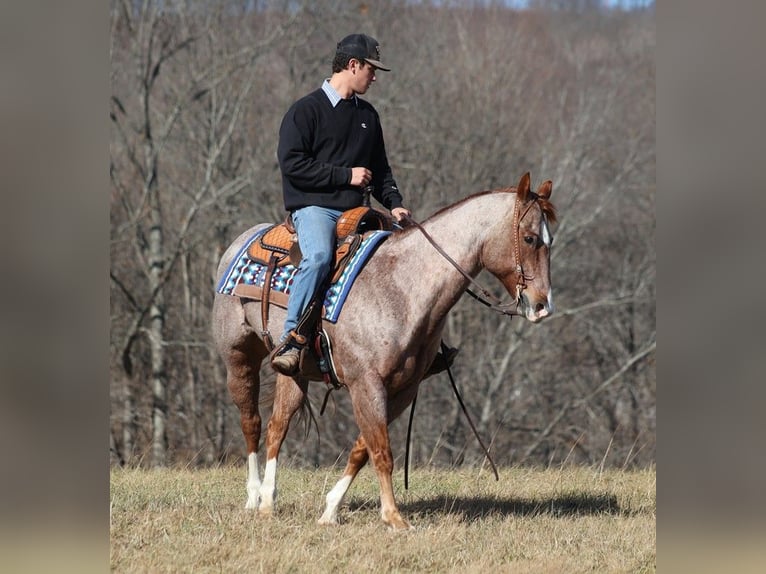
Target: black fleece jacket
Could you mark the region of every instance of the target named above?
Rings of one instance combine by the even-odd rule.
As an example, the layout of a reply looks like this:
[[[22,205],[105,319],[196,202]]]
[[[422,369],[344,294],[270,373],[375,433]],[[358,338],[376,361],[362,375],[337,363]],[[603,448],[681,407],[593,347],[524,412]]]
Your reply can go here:
[[[334,109],[321,87],[295,102],[283,118],[279,133],[278,158],[282,174],[284,203],[287,210],[291,211],[310,205],[345,210],[360,206],[363,198],[361,188],[350,184],[352,167],[366,167],[372,171],[373,196],[389,210],[401,206],[403,202],[387,159],[380,120],[377,112],[371,104],[357,97],[341,100]]]

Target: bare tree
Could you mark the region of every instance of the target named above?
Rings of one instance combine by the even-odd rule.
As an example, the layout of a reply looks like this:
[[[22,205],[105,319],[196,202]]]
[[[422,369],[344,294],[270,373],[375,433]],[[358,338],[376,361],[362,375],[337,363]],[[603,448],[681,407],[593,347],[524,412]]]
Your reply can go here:
[[[151,464],[164,465],[168,462],[169,370],[167,348],[179,345],[184,351],[183,368],[188,379],[185,393],[193,415],[196,409],[197,394],[192,353],[200,348],[207,354],[211,353],[206,340],[173,336],[180,332],[169,329],[170,311],[177,297],[184,311],[171,317],[188,326],[206,322],[208,304],[200,306],[192,295],[194,265],[191,258],[211,234],[198,228],[202,214],[220,212],[252,183],[252,176],[240,154],[241,134],[251,93],[258,76],[257,62],[289,22],[260,22],[256,41],[249,35],[236,41],[226,33],[237,21],[226,3],[197,12],[198,2],[162,4],[146,1],[139,8],[126,2],[112,5],[112,56],[113,70],[111,172],[114,189],[112,239],[113,252],[111,276],[115,294],[129,303],[128,317],[114,318],[115,356],[121,358],[117,366],[131,379],[135,357],[145,352],[146,370],[152,394],[151,421]],[[126,385],[124,389],[123,444],[130,450],[133,442],[130,420],[137,408],[134,385]]]
[[[394,0],[354,5],[336,0],[256,3],[229,1],[112,1],[111,214],[112,413],[110,443],[114,464],[210,464],[245,454],[235,411],[225,391],[223,368],[211,345],[208,325],[218,258],[232,239],[252,224],[283,218],[280,177],[275,155],[279,122],[290,104],[329,76],[335,41],[356,30],[375,35],[394,71],[382,74],[366,96],[381,113],[389,158],[408,205],[419,220],[471,193],[513,184],[524,171],[554,182],[554,200],[561,214],[553,249],[552,276],[558,313],[539,326],[496,316],[466,297],[450,312],[445,337],[462,350],[453,369],[468,407],[500,464],[577,462],[620,466],[652,463],[655,449],[655,282],[654,11],[604,10],[590,2],[568,12],[541,2],[529,10],[514,10],[500,3],[401,3]],[[418,401],[412,458],[415,463],[476,464],[482,459],[443,374],[424,383]],[[296,423],[282,453],[296,464],[334,464],[357,433],[348,397],[337,391],[316,423],[320,438],[302,433]],[[391,439],[404,450],[406,416],[391,427]],[[309,395],[316,406],[324,397],[324,387],[312,384]],[[495,289],[491,276],[478,278]]]

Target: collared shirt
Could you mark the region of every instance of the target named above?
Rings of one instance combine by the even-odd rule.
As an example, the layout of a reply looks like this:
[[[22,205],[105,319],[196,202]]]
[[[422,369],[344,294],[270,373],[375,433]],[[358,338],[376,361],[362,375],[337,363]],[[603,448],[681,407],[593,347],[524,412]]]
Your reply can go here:
[[[329,79],[325,79],[321,87],[324,92],[327,96],[333,108],[337,106],[339,102],[343,100],[339,93],[333,88],[329,82]],[[355,105],[357,104],[356,100],[357,96],[354,93],[353,97]]]

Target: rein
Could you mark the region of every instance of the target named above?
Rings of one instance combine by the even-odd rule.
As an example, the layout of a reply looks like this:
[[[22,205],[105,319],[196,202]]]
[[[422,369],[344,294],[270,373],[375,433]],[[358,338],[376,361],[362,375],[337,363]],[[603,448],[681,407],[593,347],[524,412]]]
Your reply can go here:
[[[520,254],[520,223],[535,201],[531,201],[522,214],[517,194],[514,205],[513,227],[514,225],[513,248],[518,278],[516,298],[512,303],[504,303],[482,286],[451,257],[444,250],[421,225],[411,217],[406,215],[402,217],[403,221],[417,228],[440,255],[444,258],[474,286],[479,290],[481,294],[477,294],[467,287],[465,291],[476,300],[495,311],[508,316],[521,315],[516,310],[522,292],[526,287],[526,280],[530,278],[524,274]],[[455,395],[474,435],[479,443],[493,471],[495,479],[499,481],[499,475],[496,467],[470,416],[457,387],[449,363],[446,369]],[[417,396],[417,391],[410,406],[406,443],[404,470],[404,487],[408,490],[409,482],[409,468],[411,433]],[[334,389],[329,389],[324,399],[320,414],[324,412],[330,393]],[[364,205],[369,205],[369,195],[371,191],[369,187],[365,189]],[[446,355],[447,347],[442,339],[441,344],[441,351]]]
[[[470,416],[459,392],[450,367],[448,364],[447,371],[454,392],[457,399],[473,433],[480,445],[493,471],[496,481],[499,481],[499,475],[496,466],[489,453],[489,451],[482,440]],[[407,433],[405,457],[404,468],[404,483],[405,489],[408,489],[408,483],[411,435],[411,430],[414,416],[414,412],[417,396],[417,392],[411,404]],[[447,348],[443,340],[440,343],[442,352],[446,354]]]
[[[481,293],[477,293],[466,287],[466,292],[475,299],[492,310],[508,316],[521,315],[516,310],[523,291],[526,287],[526,280],[530,279],[524,274],[521,263],[520,248],[520,223],[535,201],[531,201],[523,213],[520,213],[518,195],[515,196],[513,223],[514,227],[513,248],[516,265],[516,269],[518,276],[516,298],[510,303],[504,303],[481,285],[452,258],[442,248],[425,229],[422,225],[409,216],[405,215],[401,218],[407,223],[417,228],[442,257],[446,260],[470,282]]]
[[[504,303],[482,286],[467,272],[438,245],[428,232],[417,222],[409,216],[402,217],[408,224],[412,225],[418,229],[444,259],[446,260],[467,279],[474,286],[480,291],[480,294],[475,293],[467,287],[466,292],[478,301],[493,310],[502,314],[511,316],[520,314],[515,311],[516,305],[516,301],[509,303]]]
[[[516,299],[511,303],[504,303],[483,287],[441,248],[426,230],[417,222],[407,215],[402,218],[407,223],[416,227],[439,253],[443,257],[481,292],[479,296],[467,287],[466,292],[478,301],[493,310],[505,315],[521,315],[515,311],[522,292],[526,287],[526,278],[521,264],[520,247],[520,223],[535,201],[531,201],[523,213],[521,213],[517,194],[514,204],[514,214],[513,218],[514,232],[514,242],[513,247],[518,277]],[[447,372],[455,395],[474,435],[479,443],[493,471],[495,479],[499,481],[498,471],[468,412],[456,385],[451,368],[448,363]],[[404,487],[408,490],[409,480],[409,468],[411,433],[417,397],[417,391],[411,404],[407,432],[404,468]],[[441,344],[441,351],[446,354],[447,348],[442,339]]]

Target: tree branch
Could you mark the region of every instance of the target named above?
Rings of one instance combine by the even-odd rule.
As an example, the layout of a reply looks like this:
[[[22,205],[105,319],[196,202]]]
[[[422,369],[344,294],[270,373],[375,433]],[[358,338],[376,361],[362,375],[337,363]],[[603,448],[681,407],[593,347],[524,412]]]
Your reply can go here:
[[[603,382],[585,397],[578,399],[571,399],[564,404],[557,414],[544,429],[533,443],[529,445],[524,454],[524,459],[528,458],[536,449],[550,434],[553,429],[566,414],[570,409],[582,406],[586,404],[596,395],[601,392],[613,383],[637,362],[656,349],[656,342],[654,339],[655,334],[653,333],[651,338],[652,340],[639,351],[631,357],[612,375]]]

